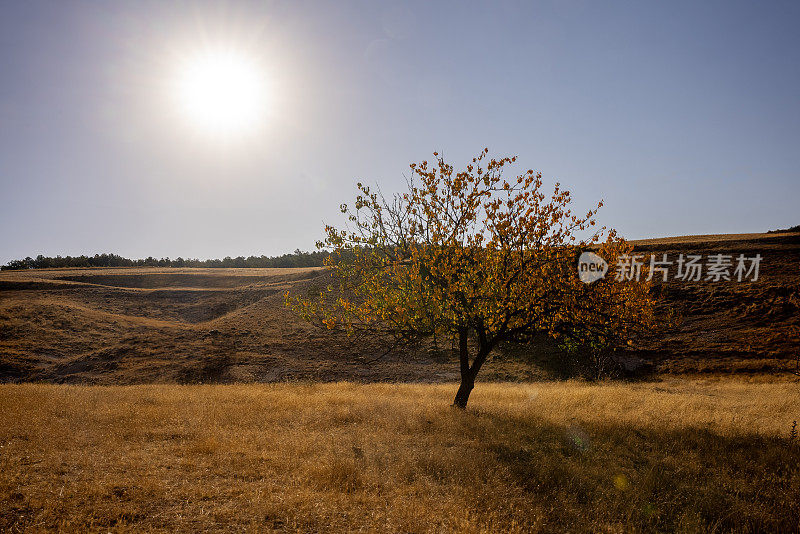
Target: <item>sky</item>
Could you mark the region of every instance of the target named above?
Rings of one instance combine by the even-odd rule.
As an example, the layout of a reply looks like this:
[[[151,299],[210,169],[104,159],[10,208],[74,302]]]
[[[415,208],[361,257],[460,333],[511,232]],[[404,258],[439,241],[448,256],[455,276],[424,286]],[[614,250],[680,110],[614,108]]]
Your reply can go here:
[[[572,192],[579,211],[605,200],[597,220],[631,239],[693,234],[758,232],[800,224],[800,5],[796,2],[604,2],[586,1],[510,2],[254,2],[45,1],[0,1],[0,263],[28,256],[115,253],[128,257],[212,258],[276,254],[313,248],[327,224],[342,225],[338,204],[354,199],[356,181],[378,185],[387,195],[404,189],[409,165],[439,152],[459,168],[486,146],[494,156],[518,155],[515,171],[541,170],[548,189],[556,180]],[[211,50],[235,51],[258,76],[260,106],[245,129],[220,133],[190,117],[176,83],[186,65]]]

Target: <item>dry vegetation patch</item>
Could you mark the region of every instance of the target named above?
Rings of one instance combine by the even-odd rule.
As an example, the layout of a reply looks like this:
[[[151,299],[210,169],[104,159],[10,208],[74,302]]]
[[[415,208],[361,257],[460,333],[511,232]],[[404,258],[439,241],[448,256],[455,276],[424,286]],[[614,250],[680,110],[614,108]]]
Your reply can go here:
[[[406,532],[457,531],[795,531],[800,527],[800,446],[787,440],[792,420],[800,416],[800,392],[795,384],[676,380],[647,384],[587,384],[576,382],[517,384],[480,384],[466,414],[448,407],[455,385],[309,384],[96,387],[39,385],[0,386],[0,530],[245,530],[326,531],[331,529]]]

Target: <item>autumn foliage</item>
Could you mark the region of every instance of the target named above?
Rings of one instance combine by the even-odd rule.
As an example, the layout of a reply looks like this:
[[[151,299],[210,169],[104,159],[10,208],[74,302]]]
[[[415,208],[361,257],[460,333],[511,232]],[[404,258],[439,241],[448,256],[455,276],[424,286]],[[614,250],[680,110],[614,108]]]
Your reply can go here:
[[[557,184],[550,196],[542,192],[542,174],[530,170],[508,180],[503,173],[517,157],[490,158],[486,149],[459,172],[435,152],[435,161],[410,165],[407,192],[387,198],[359,182],[359,193],[352,208],[342,204],[341,210],[349,219],[345,230],[326,226],[327,238],[317,246],[332,251],[326,263],[332,274],[332,283],[312,298],[287,296],[287,302],[308,319],[333,329],[391,334],[402,340],[430,336],[451,336],[458,341],[462,382],[453,405],[465,407],[476,376],[489,355],[500,343],[527,343],[540,336],[551,336],[578,350],[609,350],[627,342],[654,321],[647,280],[616,281],[612,275],[588,285],[577,279],[576,264],[579,252],[591,248],[613,266],[618,256],[629,252],[631,247],[612,230],[597,229],[595,216],[602,203],[580,216],[570,211],[571,195]]]

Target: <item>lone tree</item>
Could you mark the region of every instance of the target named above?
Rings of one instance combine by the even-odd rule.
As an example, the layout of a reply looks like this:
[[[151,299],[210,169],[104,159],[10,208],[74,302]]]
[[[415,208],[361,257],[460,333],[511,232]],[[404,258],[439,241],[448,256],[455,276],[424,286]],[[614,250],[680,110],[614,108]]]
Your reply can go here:
[[[580,351],[605,351],[624,344],[652,322],[652,303],[645,278],[619,281],[612,275],[588,285],[578,279],[576,267],[580,252],[590,248],[612,265],[632,248],[613,231],[594,230],[596,213],[603,203],[579,217],[569,209],[570,193],[556,185],[551,196],[543,195],[541,174],[530,170],[508,181],[502,171],[517,158],[489,159],[487,148],[459,173],[434,151],[435,163],[411,164],[407,192],[387,198],[359,182],[354,207],[340,206],[349,222],[345,231],[326,225],[326,239],[316,245],[332,252],[325,262],[332,275],[332,283],[310,298],[287,296],[287,302],[307,319],[329,328],[374,334],[390,334],[401,340],[416,340],[429,336],[451,337],[458,340],[461,380],[453,405],[465,409],[477,375],[490,353],[501,343],[527,343],[537,336],[548,335]],[[591,234],[582,240],[575,234]]]

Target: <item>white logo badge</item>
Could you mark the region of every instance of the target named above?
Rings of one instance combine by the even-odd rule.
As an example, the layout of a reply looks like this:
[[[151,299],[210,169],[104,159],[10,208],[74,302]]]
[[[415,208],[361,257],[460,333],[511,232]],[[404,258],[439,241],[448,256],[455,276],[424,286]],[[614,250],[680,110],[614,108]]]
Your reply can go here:
[[[602,257],[592,252],[582,252],[579,258],[578,265],[578,276],[581,281],[588,284],[598,280],[604,277],[608,270],[608,264]]]

